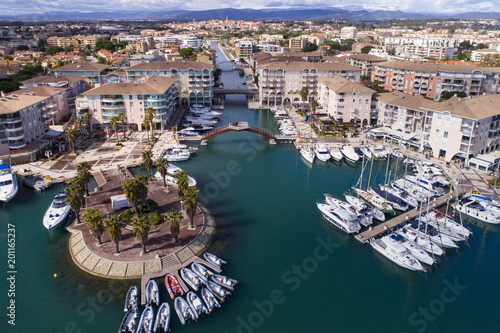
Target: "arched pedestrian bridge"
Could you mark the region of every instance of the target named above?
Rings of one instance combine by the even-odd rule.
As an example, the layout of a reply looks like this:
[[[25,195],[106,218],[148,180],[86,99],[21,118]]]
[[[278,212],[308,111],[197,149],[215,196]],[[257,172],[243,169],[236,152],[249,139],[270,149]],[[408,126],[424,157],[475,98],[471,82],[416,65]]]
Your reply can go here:
[[[239,132],[244,131],[252,132],[263,136],[269,139],[271,144],[275,144],[276,136],[270,132],[256,127],[250,126],[245,122],[235,122],[237,123],[232,123],[227,126],[215,129],[211,131],[204,135],[201,139],[201,145],[206,145],[208,140],[212,138],[217,135],[233,131]]]

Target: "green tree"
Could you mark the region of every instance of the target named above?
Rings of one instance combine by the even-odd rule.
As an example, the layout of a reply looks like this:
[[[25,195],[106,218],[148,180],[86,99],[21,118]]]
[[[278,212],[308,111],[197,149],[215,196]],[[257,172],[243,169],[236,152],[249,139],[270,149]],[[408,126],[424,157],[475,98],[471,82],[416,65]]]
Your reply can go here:
[[[132,223],[133,231],[138,241],[142,247],[141,255],[147,254],[146,245],[148,239],[149,231],[151,227],[151,222],[147,214],[136,214],[132,219]]]
[[[80,211],[83,205],[84,199],[84,190],[83,186],[82,186],[76,182],[72,182],[71,186],[65,189],[66,199],[70,206],[72,211],[75,213],[77,219],[77,223],[80,224],[81,223],[80,218]]]
[[[5,61],[12,61],[13,59],[13,57],[11,55],[5,54],[2,56],[2,60]]]
[[[173,242],[177,243],[179,242],[178,237],[180,229],[180,221],[182,221],[183,217],[181,213],[177,210],[170,210],[172,211],[166,213],[165,215],[166,221],[167,219],[170,226],[170,230],[171,234],[174,238]]]
[[[89,195],[88,184],[92,175],[90,172],[91,168],[90,164],[85,161],[78,164],[77,164],[76,168],[78,176],[81,178],[85,191],[85,192],[87,196]]]
[[[149,121],[149,125],[151,130],[151,137],[154,138],[153,126],[156,115],[156,113],[153,107],[148,107],[146,110],[145,115],[145,119],[146,117]]]
[[[318,45],[314,43],[309,43],[306,47],[301,50],[304,52],[312,52],[317,50],[318,49]]]
[[[46,39],[39,39],[38,42],[38,46],[37,44],[38,49],[40,52],[44,52],[46,51],[47,41]]]
[[[74,128],[79,131],[80,131],[80,133],[82,132],[83,128],[83,124],[84,122],[82,118],[77,118],[75,122],[75,124]]]
[[[15,50],[20,51],[26,51],[30,49],[29,46],[25,45],[19,45],[15,47]]]
[[[141,157],[145,167],[148,171],[149,175],[149,179],[152,180],[152,170],[153,166],[152,151],[148,149],[147,149],[142,152]]]
[[[143,205],[143,202],[147,199],[148,193],[148,189],[147,184],[148,186],[149,181],[148,177],[144,175],[138,175],[135,179],[138,185],[138,199]]]
[[[119,120],[122,126],[123,136],[124,139],[125,137],[125,130],[126,118],[125,113],[120,113],[118,116],[118,120]]]
[[[169,165],[169,161],[165,158],[161,157],[163,158],[160,158],[156,161],[156,165],[157,169],[160,174],[162,178],[164,183],[164,187],[166,187],[168,192],[168,185],[166,181],[167,171]]]
[[[487,48],[485,44],[483,43],[479,43],[476,45],[476,49],[478,50],[482,49],[486,49]]]
[[[304,87],[300,90],[299,94],[302,100],[302,101],[306,101],[309,94],[308,88]]]
[[[86,223],[94,237],[98,240],[98,244],[101,245],[102,243],[101,237],[105,230],[102,219],[102,215],[98,209],[97,207],[92,209],[87,209],[82,215]]]
[[[86,113],[83,115],[83,119],[86,124],[87,124],[88,136],[89,138],[91,134],[91,125],[92,115],[90,113]]]
[[[194,229],[193,220],[195,213],[196,215],[196,210],[198,203],[198,197],[199,189],[195,187],[188,187],[183,194],[182,200],[185,211],[186,209],[186,213],[189,217],[190,219],[190,227]]]
[[[98,59],[97,58],[99,64],[109,64],[108,60],[105,58],[101,56],[99,56]]]
[[[313,113],[315,113],[316,109],[319,105],[318,101],[315,99],[314,98],[311,102],[311,108]]]
[[[194,54],[194,49],[190,47],[186,48],[183,48],[179,50],[179,55],[183,57],[184,59],[191,58]]]
[[[110,124],[113,129],[114,129],[117,141],[117,146],[119,143],[119,137],[117,132],[119,128],[119,120],[118,116],[113,116],[110,120]]]
[[[96,41],[95,50],[96,51],[98,51],[102,49],[107,50],[111,52],[114,52],[116,48],[116,47],[109,39],[105,38],[100,38]]]
[[[145,117],[142,123],[143,130],[144,129],[145,129],[147,133],[147,140],[149,143],[149,130],[148,128],[151,123],[151,120],[146,117]]]
[[[46,53],[52,56],[53,56],[58,53],[63,51],[63,48],[62,48],[58,46],[52,46],[48,48],[47,48],[45,52]]]
[[[178,189],[179,198],[182,200],[183,195],[184,197],[184,192],[187,190],[188,186],[188,182],[187,173],[183,170],[175,174],[176,182]]]
[[[123,190],[129,203],[133,206],[136,213],[137,215],[138,209],[137,205],[139,198],[139,185],[136,179],[134,178],[132,179],[128,179],[123,182],[122,187]]]
[[[103,223],[105,228],[109,235],[112,242],[115,243],[115,253],[120,253],[119,248],[119,243],[121,239],[122,235],[122,222],[119,216],[115,214],[110,214],[104,219]]]
[[[73,154],[74,154],[74,149],[75,131],[71,128],[67,130],[66,135],[70,148]]]
[[[500,54],[488,54],[482,58],[481,66],[486,67],[500,67]]]
[[[366,54],[368,54],[373,47],[374,46],[365,46],[361,49],[361,53]]]

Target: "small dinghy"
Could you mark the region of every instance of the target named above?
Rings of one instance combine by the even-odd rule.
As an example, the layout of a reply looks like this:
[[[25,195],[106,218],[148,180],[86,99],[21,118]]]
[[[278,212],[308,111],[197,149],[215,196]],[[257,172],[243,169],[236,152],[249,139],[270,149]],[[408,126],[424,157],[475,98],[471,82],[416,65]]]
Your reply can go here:
[[[125,315],[119,329],[118,333],[135,333],[138,322],[138,311],[137,307],[132,307]]]
[[[172,274],[168,273],[165,277],[165,285],[170,296],[173,300],[176,296],[181,296],[184,294],[184,290],[181,287],[177,278],[177,277]]]
[[[214,255],[210,253],[206,252],[204,255],[205,260],[211,264],[212,264],[220,268],[227,263],[225,261]]]
[[[202,285],[202,281],[199,276],[189,269],[187,268],[182,268],[180,274],[182,278],[193,290],[198,291],[198,288]]]
[[[139,288],[136,287],[138,286],[131,286],[127,293],[127,297],[125,297],[125,306],[123,307],[123,311],[126,312],[132,309],[132,308],[136,308],[139,304]]]
[[[157,305],[159,304],[159,289],[157,284],[155,280],[149,280],[147,284],[146,285],[146,294],[145,296],[147,305],[151,305],[153,303]]]
[[[143,312],[140,319],[139,324],[137,328],[136,333],[151,333],[152,331],[153,322],[154,318],[154,313],[153,309],[151,305],[148,305]]]
[[[169,328],[170,319],[171,315],[169,303],[165,302],[163,303],[162,303],[159,309],[157,314],[156,319],[153,330],[153,332],[157,332],[159,330],[163,330],[163,332],[168,332]]]
[[[201,293],[203,301],[204,301],[207,307],[209,312],[212,312],[216,307],[220,307],[221,306],[211,291],[210,292],[207,288],[203,288]]]
[[[211,277],[210,276],[214,274],[214,273],[199,263],[193,262],[191,265],[191,267],[192,271],[193,271],[201,277],[203,277],[207,279]]]
[[[188,320],[193,320],[197,319],[197,316],[193,310],[183,298],[179,296],[174,301],[174,305],[175,309],[180,321],[184,326],[186,322]]]
[[[207,308],[203,303],[202,301],[194,292],[190,291],[189,293],[188,291],[186,298],[189,305],[193,310],[198,317],[203,314],[209,314],[209,312]]]
[[[209,291],[211,291],[213,295],[219,299],[220,301],[224,301],[226,297],[231,295],[231,292],[223,288],[219,285],[211,281],[208,281],[206,285]]]
[[[221,286],[225,287],[233,291],[236,284],[238,284],[238,281],[221,275],[215,274],[214,273],[211,277],[212,281],[213,281]]]

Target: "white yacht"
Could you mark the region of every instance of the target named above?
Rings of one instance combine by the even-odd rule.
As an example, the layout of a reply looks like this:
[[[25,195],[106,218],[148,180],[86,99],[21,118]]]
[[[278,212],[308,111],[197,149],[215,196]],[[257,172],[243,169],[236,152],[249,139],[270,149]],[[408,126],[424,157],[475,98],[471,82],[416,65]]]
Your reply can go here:
[[[393,188],[401,190],[406,191],[410,197],[420,202],[426,202],[428,198],[432,198],[433,194],[428,190],[409,181],[403,178],[399,179],[390,184]]]
[[[407,175],[406,174],[405,179],[413,183],[422,187],[432,193],[432,195],[437,196],[444,194],[444,190],[442,187],[436,186],[438,184],[433,183],[430,181],[420,178],[416,176]]]
[[[406,225],[407,228],[410,229],[424,237],[428,237],[433,243],[445,248],[459,248],[450,238],[422,220],[416,219]]]
[[[185,121],[193,125],[200,125],[204,126],[209,125],[213,125],[217,123],[219,121],[210,119],[205,119],[197,117],[187,116]]]
[[[483,222],[493,224],[500,224],[500,210],[491,204],[486,201],[475,199],[472,197],[464,197],[454,206],[455,210],[463,214],[468,217],[471,217]]]
[[[50,230],[56,227],[64,221],[70,212],[71,208],[66,198],[66,194],[62,191],[56,195],[54,199],[49,207],[46,212],[43,219],[43,224],[46,229]]]
[[[410,253],[412,255],[419,261],[429,265],[433,265],[435,263],[435,259],[431,256],[418,245],[413,241],[402,236],[403,235],[392,233],[394,234],[390,234],[390,237],[400,244],[404,246]]]
[[[389,193],[399,198],[404,201],[409,205],[413,207],[417,207],[418,205],[418,201],[414,198],[413,198],[404,190],[402,190],[398,188],[391,188],[386,186],[380,185],[380,189]]]
[[[440,256],[444,254],[444,250],[439,246],[431,241],[426,234],[424,237],[410,228],[403,227],[394,232],[400,235],[409,240],[414,242],[424,250],[429,253],[435,255]]]
[[[361,148],[361,151],[366,158],[368,159],[372,159],[373,156],[372,151],[368,146],[364,146],[366,147]]]
[[[372,148],[371,152],[373,153],[375,158],[380,159],[387,157],[388,153],[383,145],[379,145],[377,146]]]
[[[346,144],[345,146],[344,144],[340,150],[340,151],[347,161],[355,162],[359,161],[360,157],[359,156],[356,152],[352,146]]]
[[[176,148],[170,148],[166,150],[164,157],[165,158],[170,162],[183,161],[188,160],[190,156],[190,152],[182,149]]]
[[[394,210],[392,206],[383,198],[377,194],[375,193],[371,193],[360,189],[354,188],[353,189],[358,196],[363,200],[367,202],[376,208],[387,214],[394,214]]]
[[[317,202],[317,206],[320,211],[325,219],[343,231],[349,234],[358,232],[361,228],[357,216],[351,212],[342,208],[334,208],[328,204],[319,202]]]
[[[370,241],[370,245],[378,252],[401,267],[414,271],[421,271],[425,272],[426,270],[418,260],[413,256],[410,253],[407,249],[389,236],[385,236],[379,239],[374,239]]]
[[[301,156],[308,162],[312,164],[314,162],[315,156],[314,150],[308,147],[305,147],[300,150],[300,152]]]
[[[18,191],[18,187],[17,178],[15,173],[12,169],[10,165],[0,160],[0,201],[8,202],[14,198]]]
[[[369,187],[368,192],[374,195],[378,195],[380,198],[384,199],[386,203],[391,205],[394,208],[401,211],[407,211],[409,207],[407,202],[396,196],[382,189],[370,188]]]
[[[349,194],[344,194],[345,197],[348,203],[351,204],[358,213],[359,214],[365,210],[365,209],[369,209],[373,217],[377,220],[382,222],[385,221],[385,214],[380,210],[372,206],[368,203],[354,196],[348,195]]]
[[[330,154],[328,150],[324,144],[320,143],[318,143],[315,148],[315,154],[318,159],[323,162],[327,162],[330,158]]]
[[[167,184],[172,185],[176,185],[177,181],[175,177],[176,174],[182,171],[182,169],[173,164],[169,164],[167,168],[166,180]],[[192,177],[193,176],[187,175],[188,181],[188,186],[192,187],[197,185],[197,184],[196,180]],[[155,179],[163,181],[163,177],[161,175],[159,171],[158,171],[154,174]]]
[[[436,228],[441,232],[448,236],[454,241],[462,241],[467,240],[472,233],[469,229],[460,224],[455,221],[452,216],[447,216],[444,212],[433,209],[429,213],[425,215],[422,219],[430,225]]]
[[[340,151],[339,148],[334,147],[329,149],[329,153],[332,159],[336,161],[341,161],[343,159],[343,155]]]
[[[359,220],[359,223],[363,226],[367,227],[372,224],[373,215],[369,208],[365,208],[359,211],[356,210],[353,206],[348,203],[341,200],[335,198],[329,194],[325,194],[325,201],[334,208],[342,208],[351,212],[357,215]]]

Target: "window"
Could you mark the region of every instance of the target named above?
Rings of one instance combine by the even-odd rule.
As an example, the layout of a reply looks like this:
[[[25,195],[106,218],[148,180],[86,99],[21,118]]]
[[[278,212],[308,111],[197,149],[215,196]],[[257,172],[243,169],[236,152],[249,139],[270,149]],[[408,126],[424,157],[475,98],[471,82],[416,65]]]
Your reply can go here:
[[[446,130],[443,134],[443,138],[448,138],[448,133]]]

